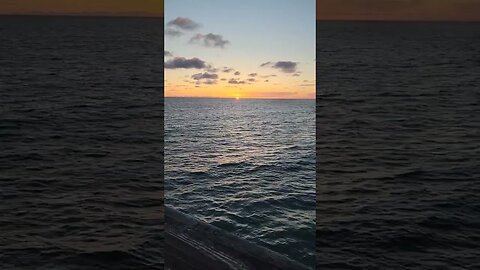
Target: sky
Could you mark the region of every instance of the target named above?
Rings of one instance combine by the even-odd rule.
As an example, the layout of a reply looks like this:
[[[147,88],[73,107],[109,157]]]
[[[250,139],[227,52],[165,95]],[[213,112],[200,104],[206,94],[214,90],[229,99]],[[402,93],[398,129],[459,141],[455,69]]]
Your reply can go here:
[[[0,14],[72,14],[95,15],[99,14],[106,15],[124,15],[147,16],[163,16],[164,0],[0,0]]]
[[[245,0],[241,1],[231,0],[166,0],[165,5],[165,96],[170,97],[268,98],[313,99],[315,95],[315,0]]]
[[[480,0],[317,0],[317,20],[373,20],[406,21],[480,21]]]

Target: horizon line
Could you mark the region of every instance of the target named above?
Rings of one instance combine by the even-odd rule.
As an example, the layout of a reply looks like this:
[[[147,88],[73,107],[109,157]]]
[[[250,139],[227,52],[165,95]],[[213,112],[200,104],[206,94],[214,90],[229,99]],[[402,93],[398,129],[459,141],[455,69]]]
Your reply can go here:
[[[344,19],[340,18],[336,19],[318,19],[317,17],[316,21],[319,22],[381,22],[391,22],[412,23],[420,23],[418,22],[425,23],[480,23],[480,19],[476,20],[462,20],[456,19],[458,20],[450,19],[441,20],[439,19],[429,19],[431,20],[425,19]]]
[[[252,97],[239,97],[238,100],[247,99],[252,99],[271,100],[316,100],[316,98],[270,98]],[[234,97],[205,97],[185,96],[164,96],[164,98],[178,98],[203,99],[232,99],[236,100],[238,98]]]

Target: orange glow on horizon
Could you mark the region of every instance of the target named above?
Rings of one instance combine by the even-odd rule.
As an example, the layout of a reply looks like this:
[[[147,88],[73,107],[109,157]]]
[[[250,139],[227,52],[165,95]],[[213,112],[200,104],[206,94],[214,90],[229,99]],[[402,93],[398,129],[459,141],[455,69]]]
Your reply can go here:
[[[187,97],[210,98],[219,98],[242,99],[315,99],[315,86],[307,87],[291,87],[283,86],[280,84],[276,86],[260,85],[247,85],[243,87],[218,84],[219,85],[202,85],[198,86],[184,85],[176,87],[167,85],[165,87],[165,97]],[[281,90],[273,91],[268,91],[264,89],[271,89],[277,87]]]

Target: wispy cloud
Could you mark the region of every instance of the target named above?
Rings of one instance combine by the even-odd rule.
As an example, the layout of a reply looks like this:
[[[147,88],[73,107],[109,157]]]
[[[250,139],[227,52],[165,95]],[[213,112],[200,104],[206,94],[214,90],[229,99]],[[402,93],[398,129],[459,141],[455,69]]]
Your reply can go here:
[[[233,74],[237,76],[241,74],[239,71],[237,71]]]
[[[208,66],[206,70],[211,73],[217,73],[218,72],[218,68],[212,67],[214,66]]]
[[[259,74],[255,73],[251,73],[247,75],[250,77],[255,77]]]
[[[223,39],[223,37],[224,36],[210,33],[205,35],[201,34],[196,35],[190,39],[190,43],[202,44],[203,46],[208,47],[213,47],[224,48],[225,46],[226,45],[231,43],[227,40]]]
[[[222,71],[222,72],[226,73],[230,73],[231,72],[235,70],[233,68],[225,67],[224,67]]]
[[[189,59],[182,57],[175,57],[175,58],[166,62],[165,61],[164,67],[167,69],[181,69],[179,68],[188,69],[192,69],[192,68],[196,69],[200,69],[207,68],[208,67],[203,60],[202,60],[198,58],[193,58]]]
[[[203,82],[204,84],[208,85],[212,85],[217,83],[217,81],[215,80],[207,80]]]
[[[165,35],[171,37],[178,37],[184,34],[180,31],[175,29],[167,28],[165,31]]]

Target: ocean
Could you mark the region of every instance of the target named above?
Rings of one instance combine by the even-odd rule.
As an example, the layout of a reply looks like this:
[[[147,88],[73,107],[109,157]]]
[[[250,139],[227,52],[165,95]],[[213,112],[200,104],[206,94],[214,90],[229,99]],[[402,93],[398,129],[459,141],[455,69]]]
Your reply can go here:
[[[165,98],[165,203],[243,238],[264,246],[310,266],[315,266],[315,100],[210,99],[206,98]]]
[[[163,19],[126,18],[12,16],[1,16],[0,21],[0,209],[0,269],[163,269],[164,224],[163,211]]]
[[[480,262],[480,45],[480,23],[317,22],[317,249],[317,269],[480,269]]]

